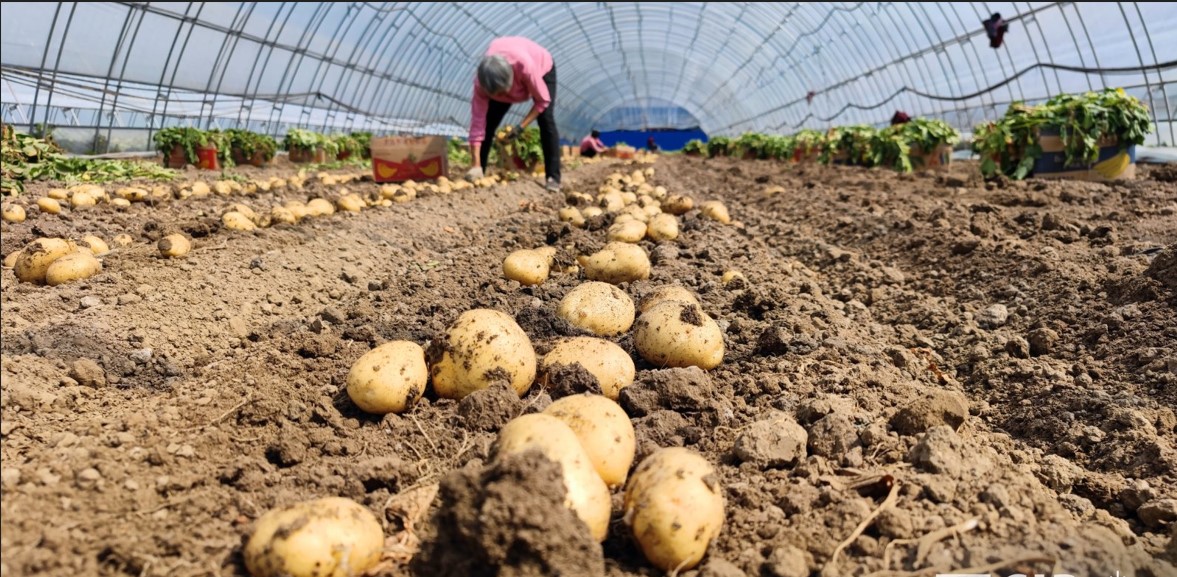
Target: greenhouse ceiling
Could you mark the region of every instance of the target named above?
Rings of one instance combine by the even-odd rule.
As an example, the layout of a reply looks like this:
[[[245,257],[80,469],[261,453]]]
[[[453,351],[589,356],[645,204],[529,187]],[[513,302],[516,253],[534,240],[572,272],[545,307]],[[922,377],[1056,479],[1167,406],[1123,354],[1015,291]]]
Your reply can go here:
[[[1,23],[4,122],[31,127],[39,123],[104,131],[150,130],[180,124],[219,127],[241,126],[277,134],[292,126],[339,130],[465,135],[469,123],[472,80],[477,60],[495,36],[528,36],[552,52],[558,75],[557,120],[563,135],[572,140],[592,130],[683,128],[697,126],[711,135],[753,131],[786,133],[838,124],[885,124],[895,111],[943,118],[967,133],[975,123],[998,116],[1014,101],[1039,101],[1059,93],[1119,86],[1142,99],[1156,117],[1155,141],[1173,143],[1177,88],[1177,10],[1173,3],[969,2],[945,3],[856,2],[852,3],[567,3],[165,2],[3,3]],[[997,12],[1010,24],[1000,46],[993,48],[982,22]],[[516,105],[511,114],[520,118],[527,109]]]

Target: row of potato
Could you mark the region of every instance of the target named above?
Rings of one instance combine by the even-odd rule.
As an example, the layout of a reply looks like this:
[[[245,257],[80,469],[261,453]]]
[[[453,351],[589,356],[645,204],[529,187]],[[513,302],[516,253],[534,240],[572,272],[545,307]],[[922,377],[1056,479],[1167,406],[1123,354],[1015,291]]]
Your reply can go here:
[[[377,193],[364,196],[348,190],[344,185],[362,178],[361,174],[335,175],[320,172],[316,177],[323,186],[338,187],[339,198],[333,202],[321,196],[305,202],[293,199],[259,214],[244,203],[235,203],[221,214],[222,225],[229,230],[249,231],[281,223],[294,224],[306,218],[331,215],[338,211],[358,212],[366,208],[410,202],[422,193],[446,194],[478,187],[496,186],[502,179],[497,176],[487,177],[475,183],[450,181],[443,177],[436,184],[410,182],[382,185]],[[52,189],[35,203],[44,214],[60,214],[62,201],[76,210],[104,204],[123,209],[133,203],[150,203],[175,199],[180,200],[211,196],[253,195],[259,192],[302,191],[308,178],[304,171],[289,179],[273,178],[245,183],[229,180],[212,182],[196,181],[177,186],[161,185],[150,189],[141,187],[119,187],[110,192],[98,185],[88,184]],[[63,238],[40,238],[4,257],[4,268],[15,268],[17,280],[53,286],[87,278],[103,270],[100,257],[110,252],[108,244],[97,236],[88,235],[79,240]],[[185,256],[191,249],[191,242],[184,234],[175,233],[160,239],[156,245],[162,257],[172,258]],[[22,223],[27,216],[24,208],[16,203],[3,206],[3,220],[12,223]],[[117,248],[125,248],[133,243],[132,236],[121,234],[112,239]]]
[[[522,398],[536,385],[555,388],[559,367],[577,363],[597,379],[602,395],[587,393],[560,398],[541,413],[520,416],[504,425],[492,447],[491,461],[535,449],[563,467],[567,506],[584,522],[593,538],[605,541],[612,513],[611,489],[624,488],[623,519],[648,561],[666,572],[695,568],[723,524],[725,500],[714,467],[690,448],[662,448],[634,467],[636,443],[632,422],[617,402],[621,390],[634,383],[637,368],[627,352],[611,340],[632,331],[638,355],[655,366],[713,368],[722,363],[724,348],[722,332],[691,291],[676,284],[653,289],[638,306],[618,284],[649,279],[652,265],[640,240],[671,242],[678,237],[678,216],[694,208],[693,200],[651,185],[652,168],[626,175],[613,174],[595,195],[571,192],[560,219],[584,227],[584,217],[615,213],[604,250],[577,258],[587,280],[567,293],[558,306],[559,317],[595,336],[560,338],[541,360],[528,336],[509,314],[488,308],[463,311],[438,340],[423,347],[411,341],[390,341],[370,350],[353,364],[347,376],[347,394],[361,410],[376,414],[409,412],[430,386],[440,398],[460,399],[504,381]],[[339,575],[360,574],[378,562],[383,535],[379,524],[367,509],[349,500],[332,497],[275,509],[260,518],[244,552],[248,569],[256,577],[311,575],[314,568],[334,567]],[[558,248],[548,246],[512,252],[503,262],[504,276],[528,286],[546,282]],[[318,543],[321,550],[350,550],[350,557],[343,563],[289,547],[297,539]],[[723,203],[712,202],[699,206],[705,216],[724,223],[731,222]],[[564,273],[579,274],[575,266]]]

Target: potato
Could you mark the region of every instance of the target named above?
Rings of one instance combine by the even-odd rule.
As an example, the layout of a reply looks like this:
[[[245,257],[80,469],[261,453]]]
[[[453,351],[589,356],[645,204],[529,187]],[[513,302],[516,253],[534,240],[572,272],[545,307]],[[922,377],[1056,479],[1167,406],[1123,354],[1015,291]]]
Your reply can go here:
[[[608,487],[623,485],[635,457],[636,447],[635,431],[629,417],[615,401],[600,395],[586,393],[564,397],[553,402],[542,413],[560,418],[573,430],[588,455],[595,470]]]
[[[683,195],[672,195],[665,199],[662,204],[662,211],[678,216],[684,214],[694,208],[694,201],[690,197]]]
[[[71,196],[70,201],[71,207],[77,208],[90,207],[97,205],[97,199],[88,192],[76,192]]]
[[[611,400],[617,400],[621,390],[633,383],[636,371],[632,358],[617,344],[603,339],[588,337],[573,337],[561,339],[543,359],[540,366],[541,382],[545,387],[555,387],[560,385],[552,379],[556,366],[578,364],[596,378],[602,394]]]
[[[561,222],[566,222],[578,228],[583,228],[585,224],[585,218],[578,208],[569,206],[560,209],[558,213]]]
[[[647,230],[647,225],[636,220],[630,220],[626,222],[615,222],[608,230],[607,237],[609,241],[614,241],[632,243],[637,243],[645,237]]]
[[[144,189],[136,187],[123,187],[115,190],[115,194],[117,198],[125,200],[129,202],[143,202],[148,196],[148,191]]]
[[[256,224],[258,221],[258,214],[245,204],[239,203],[235,203],[225,212],[236,212],[241,214]]]
[[[120,209],[124,209],[131,206],[131,202],[126,199],[122,198],[116,198],[111,201],[111,205],[116,207]]]
[[[228,181],[215,181],[212,186],[213,191],[218,195],[223,196],[227,196],[231,194],[233,190]]]
[[[671,300],[659,303],[641,314],[634,326],[634,343],[639,354],[650,363],[660,367],[680,367],[697,366],[705,370],[713,369],[723,361],[724,345],[722,332],[717,323],[695,304]]]
[[[598,196],[598,201],[597,205],[606,212],[617,212],[621,210],[625,207],[625,203],[620,193],[614,192],[609,192]]]
[[[270,510],[257,520],[243,553],[246,568],[252,577],[359,577],[380,561],[384,544],[384,535],[382,527],[376,516],[368,509],[350,499],[339,497],[326,497]]]
[[[652,217],[647,227],[647,237],[653,241],[671,241],[676,240],[679,233],[678,220],[674,215],[666,213],[660,213]]]
[[[56,200],[51,198],[43,197],[37,200],[37,206],[42,212],[50,214],[59,214],[61,211],[61,204]]]
[[[571,207],[577,207],[587,206],[593,204],[594,200],[592,196],[581,192],[568,192],[565,196],[565,203]]]
[[[116,245],[121,247],[125,247],[129,246],[133,243],[133,239],[130,235],[126,234],[121,234],[116,236],[113,240]]]
[[[307,205],[298,201],[289,201],[283,205],[288,210],[289,210],[296,220],[297,221],[310,216]]]
[[[443,398],[460,399],[477,390],[486,389],[493,381],[506,380],[522,398],[535,379],[537,367],[536,355],[531,341],[511,316],[493,309],[474,309],[462,313],[447,329],[446,333],[430,345],[428,352],[430,371],[434,389]]]
[[[662,186],[655,186],[650,194],[654,198],[660,200],[665,199],[668,193],[666,188]]]
[[[171,199],[173,196],[173,189],[168,185],[158,185],[153,187],[149,197],[152,202],[160,202]]]
[[[348,212],[359,212],[366,207],[366,204],[362,198],[355,194],[347,194],[340,198],[337,203],[340,210]]]
[[[223,227],[229,230],[250,231],[257,229],[255,224],[248,216],[236,211],[225,212],[222,218]]]
[[[700,208],[701,214],[705,217],[723,224],[730,224],[731,218],[725,205],[719,201],[708,201],[701,204]]]
[[[729,270],[724,272],[721,278],[722,284],[726,287],[734,289],[740,289],[747,286],[747,280],[743,273],[737,270]]]
[[[590,280],[607,282],[615,284],[648,279],[650,275],[651,267],[648,255],[644,249],[638,245],[619,242],[609,242],[602,250],[589,256],[580,256],[577,261],[585,270],[586,275]]]
[[[4,258],[3,263],[3,268],[14,268],[18,259],[20,258],[22,250],[17,250],[10,253]]]
[[[550,267],[556,252],[555,247],[548,246],[535,249],[520,249],[509,254],[503,261],[503,271],[506,278],[516,281],[523,285],[528,286],[541,284],[546,281],[550,273]]]
[[[110,251],[108,244],[99,237],[92,235],[86,235],[81,240],[80,244],[90,249],[93,255],[97,256],[105,254]]]
[[[589,331],[598,336],[615,336],[628,331],[634,322],[635,308],[632,299],[622,290],[611,284],[598,281],[588,281],[574,288],[565,295],[558,308],[558,315],[572,325]]]
[[[68,200],[70,193],[67,189],[54,188],[56,189],[51,189],[45,194],[48,198],[56,200]]]
[[[428,368],[425,361],[424,349],[418,344],[408,341],[390,341],[367,352],[352,365],[347,377],[347,392],[352,401],[363,411],[374,414],[401,413],[411,409],[423,395],[428,381]]]
[[[623,500],[624,520],[647,560],[662,571],[680,571],[692,569],[700,563],[712,541],[720,531],[725,519],[725,501],[716,470],[707,460],[693,450],[683,447],[671,447],[657,450],[638,465],[627,483]]]
[[[584,209],[583,208],[582,213],[586,219],[591,218],[602,215],[604,211],[600,208],[595,206],[589,206]]]
[[[688,289],[680,285],[666,285],[655,289],[643,297],[638,307],[638,314],[642,314],[661,302],[669,300],[675,300],[702,306],[701,303],[696,295]]]
[[[8,204],[3,207],[2,213],[2,217],[5,222],[16,223],[22,223],[26,218],[26,212],[24,208],[19,205],[13,204]]]
[[[45,279],[48,285],[55,286],[78,280],[88,278],[100,272],[102,267],[101,263],[88,248],[79,248],[53,261],[46,270]]]
[[[335,208],[330,202],[322,198],[316,198],[309,201],[306,205],[307,216],[325,216],[334,214]]]
[[[184,235],[176,233],[166,236],[158,241],[157,247],[163,256],[170,258],[184,256],[191,250],[191,243]]]
[[[48,268],[56,260],[74,251],[76,247],[72,242],[58,238],[40,238],[32,242],[23,249],[14,266],[16,276],[20,281],[40,283],[45,282]]]
[[[534,413],[515,418],[502,427],[491,449],[491,460],[536,449],[549,459],[561,465],[566,493],[565,506],[574,511],[587,526],[592,537],[599,541],[604,541],[607,535],[612,505],[608,488],[593,466],[591,458],[572,429],[560,418],[548,414]]]

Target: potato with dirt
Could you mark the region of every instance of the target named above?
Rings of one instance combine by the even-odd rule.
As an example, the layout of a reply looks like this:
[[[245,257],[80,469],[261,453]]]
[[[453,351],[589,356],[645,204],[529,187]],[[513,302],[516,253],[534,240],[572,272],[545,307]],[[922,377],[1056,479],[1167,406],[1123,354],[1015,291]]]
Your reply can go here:
[[[612,509],[611,497],[607,485],[598,474],[588,453],[571,427],[558,417],[548,414],[534,413],[516,417],[503,426],[490,450],[492,462],[499,457],[537,449],[549,459],[560,464],[562,468],[566,493],[565,506],[574,511],[587,526],[592,537],[600,542],[606,540]]]
[[[74,242],[59,238],[40,238],[27,245],[20,253],[15,262],[14,271],[17,278],[22,282],[45,283],[47,271],[53,262],[73,252],[77,247]]]
[[[642,240],[647,234],[647,225],[637,220],[631,216],[628,220],[620,222],[616,221],[610,227],[607,233],[607,237],[609,241],[613,241],[629,243],[636,243]]]
[[[11,223],[20,223],[25,221],[26,217],[26,211],[22,206],[15,204],[5,204],[2,211],[3,221]]]
[[[583,267],[587,277],[591,280],[617,284],[649,279],[651,271],[651,264],[647,252],[640,246],[628,243],[615,241],[607,243],[603,249],[590,255],[578,257],[578,263]]]
[[[460,400],[472,392],[486,388],[496,381],[505,381],[522,397],[534,382],[537,370],[537,360],[535,350],[528,336],[510,315],[494,309],[473,309],[463,313],[449,326],[444,334],[432,342],[426,352],[434,390],[440,397]]]
[[[169,258],[181,257],[187,255],[191,249],[191,242],[183,234],[175,233],[162,238],[157,242],[157,247],[162,256]]]
[[[708,201],[700,204],[700,212],[704,217],[718,222],[722,224],[731,224],[731,219],[727,207],[721,201]]]
[[[416,343],[409,341],[392,341],[383,344],[365,353],[352,365],[347,376],[346,389],[350,399],[363,411],[374,414],[402,413],[412,408],[423,396],[429,376],[424,349]]]
[[[636,447],[635,432],[629,417],[617,402],[600,395],[585,393],[560,398],[544,409],[543,413],[559,418],[573,430],[588,455],[595,470],[609,488],[624,485],[635,457]]]
[[[679,234],[679,228],[677,219],[674,215],[667,213],[660,213],[652,216],[646,230],[646,237],[653,241],[672,241],[677,239]]]
[[[544,356],[539,369],[541,385],[549,388],[558,387],[562,384],[556,381],[554,375],[559,367],[577,364],[594,377],[602,394],[613,400],[617,400],[621,390],[633,383],[636,373],[636,367],[631,357],[618,345],[607,340],[591,337],[571,337],[560,339],[550,352]]]
[[[384,548],[384,531],[378,519],[369,509],[350,499],[339,497],[324,497],[270,510],[257,520],[243,552],[246,569],[252,577],[360,577],[379,562]]]
[[[573,326],[587,330],[598,336],[614,336],[628,331],[634,322],[635,309],[632,299],[621,289],[609,283],[597,281],[587,281],[569,291],[559,304],[558,315]]]
[[[555,247],[548,246],[535,249],[522,249],[511,252],[503,261],[503,272],[505,277],[527,287],[541,284],[546,281],[550,273],[550,267],[557,251]]]
[[[88,278],[96,274],[102,270],[101,262],[97,259],[89,248],[80,247],[53,261],[46,270],[45,281],[49,286],[56,286],[67,283]]]
[[[723,334],[717,323],[696,304],[673,300],[667,300],[653,306],[641,314],[634,325],[634,343],[639,354],[647,361],[659,367],[674,367],[681,368],[696,366],[704,370],[709,370],[722,364],[724,353]]]
[[[683,447],[671,447],[657,450],[641,462],[627,482],[623,502],[624,520],[647,560],[662,571],[684,571],[696,567],[704,557],[710,544],[722,528],[725,518],[725,501],[717,471],[706,459],[693,450]]]

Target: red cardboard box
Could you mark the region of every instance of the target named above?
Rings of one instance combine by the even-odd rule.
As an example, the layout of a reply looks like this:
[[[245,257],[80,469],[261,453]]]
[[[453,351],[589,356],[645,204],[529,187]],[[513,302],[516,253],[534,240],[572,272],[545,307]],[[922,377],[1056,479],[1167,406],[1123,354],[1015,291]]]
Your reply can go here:
[[[448,174],[448,148],[446,136],[427,136],[425,137],[376,137],[371,140],[371,155],[374,180],[379,183],[394,182],[402,182],[408,180],[422,181],[435,180]]]

